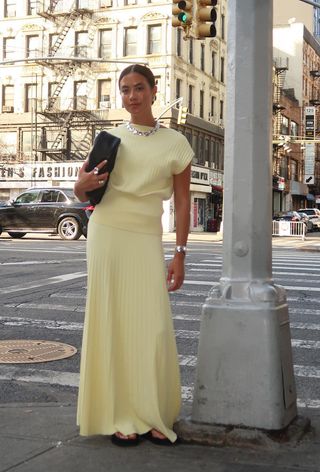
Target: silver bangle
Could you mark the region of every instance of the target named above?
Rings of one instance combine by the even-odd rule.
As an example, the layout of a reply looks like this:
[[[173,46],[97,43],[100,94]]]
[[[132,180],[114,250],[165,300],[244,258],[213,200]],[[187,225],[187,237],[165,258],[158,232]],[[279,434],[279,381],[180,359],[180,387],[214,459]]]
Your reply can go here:
[[[176,254],[177,253],[181,253],[186,254],[187,250],[187,246],[181,245],[177,245],[175,249]]]

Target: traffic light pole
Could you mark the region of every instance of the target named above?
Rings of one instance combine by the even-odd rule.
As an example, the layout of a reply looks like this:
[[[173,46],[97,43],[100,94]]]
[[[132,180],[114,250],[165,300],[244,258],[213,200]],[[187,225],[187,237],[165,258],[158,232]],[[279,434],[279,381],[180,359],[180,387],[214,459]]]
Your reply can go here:
[[[281,430],[293,421],[297,415],[287,300],[284,288],[275,285],[272,279],[272,241],[271,208],[272,188],[271,153],[272,133],[272,0],[228,0],[228,64],[225,148],[223,270],[219,284],[212,289],[203,307],[197,369],[191,423],[200,424],[238,425],[267,430]]]

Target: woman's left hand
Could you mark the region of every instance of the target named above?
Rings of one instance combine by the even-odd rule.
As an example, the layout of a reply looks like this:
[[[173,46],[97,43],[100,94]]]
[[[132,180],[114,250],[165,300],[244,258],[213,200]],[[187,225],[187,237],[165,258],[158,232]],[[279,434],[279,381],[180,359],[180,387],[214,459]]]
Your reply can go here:
[[[182,286],[184,279],[185,274],[184,265],[184,261],[185,255],[182,253],[176,253],[174,257],[170,262],[168,266],[167,281],[168,291],[173,291],[178,290]]]

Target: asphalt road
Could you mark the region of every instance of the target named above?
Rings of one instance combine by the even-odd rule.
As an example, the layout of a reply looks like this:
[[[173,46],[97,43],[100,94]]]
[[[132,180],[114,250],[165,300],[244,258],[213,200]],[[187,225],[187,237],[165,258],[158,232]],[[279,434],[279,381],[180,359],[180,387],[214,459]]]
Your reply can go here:
[[[0,291],[2,306],[0,317],[1,340],[25,339],[58,341],[74,346],[79,350],[75,356],[62,360],[30,364],[0,364],[0,403],[19,402],[71,402],[76,400],[86,287],[85,240],[66,242],[56,238],[33,238],[14,240],[2,236],[0,240],[0,258],[1,276]],[[320,343],[319,339],[320,293],[320,253],[301,252],[293,248],[275,248],[273,256],[274,280],[287,288],[298,401],[298,405],[320,408]],[[220,242],[190,242],[186,265],[186,282],[181,290],[171,295],[173,315],[182,377],[182,394],[185,402],[190,402],[195,372],[198,339],[200,326],[201,307],[213,282],[217,282],[221,274],[222,247]],[[172,253],[173,243],[165,242],[164,246],[167,259]]]

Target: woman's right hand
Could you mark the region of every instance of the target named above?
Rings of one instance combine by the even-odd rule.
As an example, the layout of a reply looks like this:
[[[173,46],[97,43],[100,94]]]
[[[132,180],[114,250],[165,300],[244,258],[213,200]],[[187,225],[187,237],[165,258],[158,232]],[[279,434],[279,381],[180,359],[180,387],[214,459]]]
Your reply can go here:
[[[86,192],[102,187],[106,181],[109,177],[109,173],[99,174],[99,170],[104,167],[107,161],[103,161],[96,166],[91,172],[87,172],[88,159],[84,161],[84,162],[79,172],[78,178],[74,186],[74,192],[77,197],[80,201],[88,201],[88,196]]]

